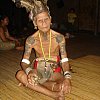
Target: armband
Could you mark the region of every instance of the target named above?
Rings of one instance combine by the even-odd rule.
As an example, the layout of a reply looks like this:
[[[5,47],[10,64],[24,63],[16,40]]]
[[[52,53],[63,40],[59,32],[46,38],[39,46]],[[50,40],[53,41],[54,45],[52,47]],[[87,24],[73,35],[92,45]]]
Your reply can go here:
[[[28,76],[28,73],[33,69],[29,67],[27,68],[26,68],[25,72]]]
[[[68,60],[68,58],[64,58],[60,61],[63,63],[63,62],[67,62]]]
[[[27,64],[30,64],[30,61],[27,59],[22,59],[22,63],[23,62]]]
[[[66,78],[67,78],[71,79],[71,75],[69,71],[68,71],[64,72],[65,79]]]

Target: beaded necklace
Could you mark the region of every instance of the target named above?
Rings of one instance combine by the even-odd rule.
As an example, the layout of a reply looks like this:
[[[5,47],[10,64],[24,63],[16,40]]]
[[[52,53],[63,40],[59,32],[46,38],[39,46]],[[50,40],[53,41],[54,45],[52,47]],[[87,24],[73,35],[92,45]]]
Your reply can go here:
[[[50,56],[51,44],[51,30],[50,32],[50,36],[49,49],[49,54],[48,58],[46,58],[44,51],[44,50],[41,38],[40,31],[39,34],[40,43],[41,45],[42,53],[44,57],[45,62],[47,60],[48,60],[49,57],[50,59],[51,54]]]

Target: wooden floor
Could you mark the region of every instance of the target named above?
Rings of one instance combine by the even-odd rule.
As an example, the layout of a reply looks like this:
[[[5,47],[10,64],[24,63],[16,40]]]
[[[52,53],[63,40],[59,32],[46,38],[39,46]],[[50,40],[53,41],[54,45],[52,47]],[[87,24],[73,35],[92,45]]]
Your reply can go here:
[[[69,62],[73,69],[74,73],[72,73],[72,90],[71,94],[66,94],[66,100],[100,100],[100,56],[90,55],[88,55],[83,57],[71,60]],[[15,78],[15,73],[20,67],[20,61],[22,57],[22,52],[13,50],[11,51],[0,51],[0,100],[54,100],[44,95],[31,90],[24,87],[23,86],[19,87],[17,86],[18,84],[17,80]]]

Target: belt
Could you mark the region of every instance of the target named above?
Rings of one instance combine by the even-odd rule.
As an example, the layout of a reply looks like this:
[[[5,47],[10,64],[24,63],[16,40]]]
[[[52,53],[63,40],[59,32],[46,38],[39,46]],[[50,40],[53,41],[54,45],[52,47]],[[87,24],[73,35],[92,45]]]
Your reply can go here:
[[[45,59],[41,57],[40,58],[36,58],[36,61],[47,61],[45,62],[52,61],[57,62],[57,57],[55,58],[49,58]]]
[[[61,61],[57,61],[57,57],[55,58],[47,58],[46,60],[43,58],[36,58],[36,61],[41,62],[46,62],[51,63],[50,66],[53,67],[55,66],[57,69],[58,65],[59,67],[61,63],[59,62]]]

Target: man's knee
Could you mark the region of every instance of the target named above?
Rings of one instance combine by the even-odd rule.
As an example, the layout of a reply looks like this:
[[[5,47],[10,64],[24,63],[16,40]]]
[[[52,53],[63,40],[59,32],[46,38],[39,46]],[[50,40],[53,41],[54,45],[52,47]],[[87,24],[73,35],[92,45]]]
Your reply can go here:
[[[17,71],[15,76],[18,81],[22,83],[22,84],[26,86],[28,82],[27,80],[27,76],[23,70],[18,70],[20,71]]]
[[[16,79],[18,79],[18,80],[25,74],[22,70],[18,70],[15,75]]]

